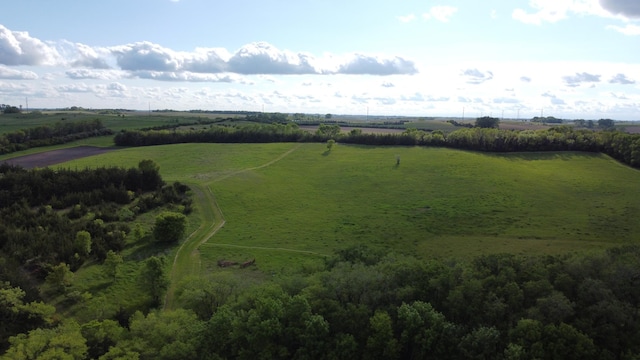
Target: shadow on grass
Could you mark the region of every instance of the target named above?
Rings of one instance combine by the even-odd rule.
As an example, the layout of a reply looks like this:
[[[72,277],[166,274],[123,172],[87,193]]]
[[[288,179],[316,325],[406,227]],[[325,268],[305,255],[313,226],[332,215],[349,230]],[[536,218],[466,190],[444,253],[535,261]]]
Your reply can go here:
[[[324,151],[322,155],[324,156],[328,156],[331,152],[331,150],[327,150],[325,151]]]
[[[148,258],[152,256],[159,256],[166,255],[174,248],[176,244],[162,243],[157,243],[152,240],[148,240],[143,244],[137,247],[127,256],[126,256],[125,260],[141,261]]]
[[[86,288],[86,291],[91,292],[89,293],[95,294],[101,292],[105,290],[112,285],[115,281],[112,279],[108,279],[92,285]]]

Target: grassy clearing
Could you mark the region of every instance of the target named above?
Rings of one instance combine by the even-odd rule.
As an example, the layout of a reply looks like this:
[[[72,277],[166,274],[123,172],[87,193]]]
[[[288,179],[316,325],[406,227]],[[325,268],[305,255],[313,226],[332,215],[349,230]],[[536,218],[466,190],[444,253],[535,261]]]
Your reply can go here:
[[[437,148],[400,147],[375,147],[338,145],[328,152],[325,144],[181,144],[125,149],[60,165],[78,167],[101,165],[136,166],[141,159],[151,159],[158,163],[166,181],[181,181],[196,187],[203,194],[210,188],[215,199],[201,196],[195,213],[189,217],[189,233],[201,228],[191,243],[180,251],[190,254],[174,267],[173,284],[193,272],[212,273],[243,279],[263,279],[316,268],[337,249],[363,243],[390,253],[408,254],[422,258],[468,257],[497,252],[544,254],[598,250],[611,246],[637,242],[640,235],[640,224],[631,217],[640,211],[640,194],[637,190],[640,173],[600,154],[566,153],[488,154]],[[99,287],[105,281],[95,274],[97,266],[87,266],[77,276],[99,290],[98,302],[128,295],[127,286],[136,286],[124,279],[116,286]],[[123,278],[133,276],[140,256],[163,250],[171,260],[179,249],[156,249],[143,244],[130,244]],[[243,262],[255,258],[256,266],[248,268],[218,268],[215,263],[221,259]],[[216,202],[227,221],[212,238],[213,227],[222,221],[214,208]]]
[[[309,251],[330,255],[335,249],[362,242],[376,247],[424,256],[472,255],[478,252],[552,252],[604,246],[635,241],[640,233],[640,225],[630,219],[640,208],[636,186],[640,173],[617,163],[604,155],[583,153],[485,154],[445,149],[369,147],[340,145],[327,154],[324,144],[306,144],[271,166],[249,171],[240,170],[259,166],[279,156],[297,144],[182,144],[169,146],[128,149],[72,162],[72,166],[91,166],[97,164],[117,164],[123,166],[136,166],[139,159],[150,158],[159,163],[164,178],[211,186],[228,223],[210,242],[215,243]],[[401,164],[396,167],[396,155],[400,156]]]
[[[228,221],[212,242],[286,248],[329,254],[337,248],[361,242],[390,251],[409,253],[424,257],[441,256],[464,256],[490,252],[536,252],[549,253],[635,241],[640,233],[640,228],[628,216],[638,212],[638,196],[634,189],[639,175],[637,171],[621,166],[605,156],[593,154],[539,154],[491,155],[444,149],[340,146],[327,155],[322,145],[308,144],[272,166],[211,184]],[[400,166],[395,166],[395,155],[402,157]],[[555,248],[555,241],[564,245]]]

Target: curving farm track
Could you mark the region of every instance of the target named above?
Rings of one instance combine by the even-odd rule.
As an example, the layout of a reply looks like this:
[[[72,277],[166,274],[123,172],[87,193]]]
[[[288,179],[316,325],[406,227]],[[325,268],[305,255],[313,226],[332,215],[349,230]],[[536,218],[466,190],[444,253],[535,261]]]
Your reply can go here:
[[[177,251],[173,262],[170,274],[170,285],[165,298],[164,309],[169,310],[174,309],[176,304],[175,293],[177,285],[183,279],[189,276],[200,276],[201,262],[198,248],[212,237],[224,226],[225,220],[222,211],[215,200],[215,197],[209,185],[200,185],[193,183],[187,183],[191,188],[194,194],[195,200],[200,213],[200,218],[201,224],[194,232],[190,234]],[[239,170],[222,176],[211,181],[211,183],[219,181],[242,173],[267,167],[277,162],[290,154],[303,145],[299,144],[272,160],[259,166]],[[303,252],[298,250],[279,248],[275,248],[272,250]],[[217,244],[220,246],[237,246],[232,244]],[[254,247],[261,249],[267,249],[260,247]]]

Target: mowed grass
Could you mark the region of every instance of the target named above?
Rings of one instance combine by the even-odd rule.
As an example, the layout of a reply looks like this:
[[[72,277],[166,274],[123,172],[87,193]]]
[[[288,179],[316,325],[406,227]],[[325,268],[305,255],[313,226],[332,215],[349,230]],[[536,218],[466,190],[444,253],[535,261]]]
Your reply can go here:
[[[640,223],[633,220],[640,207],[640,173],[600,154],[570,153],[490,154],[436,148],[402,147],[377,147],[337,145],[329,152],[323,144],[183,144],[177,145],[126,149],[72,162],[64,166],[85,166],[106,165],[135,166],[142,159],[151,158],[159,164],[163,177],[169,181],[178,180],[210,187],[226,219],[226,226],[200,248],[204,262],[210,264],[222,258],[243,262],[256,256],[258,266],[265,271],[278,271],[290,264],[304,263],[311,257],[321,259],[339,249],[358,244],[364,244],[389,252],[409,254],[423,258],[471,256],[499,252],[522,253],[554,253],[605,248],[609,246],[637,242],[640,235]],[[293,149],[291,153],[268,166],[260,167]]]
[[[620,165],[606,156],[586,153],[496,155],[434,148],[394,148],[338,145],[328,155],[323,146],[318,144],[305,146],[272,166],[213,183],[211,187],[227,220],[225,227],[202,250],[213,259],[217,252],[217,243],[303,250],[326,254],[354,244],[364,244],[390,252],[406,253],[424,258],[474,255],[498,252],[525,253],[551,253],[598,248],[637,241],[640,234],[640,227],[632,218],[638,213],[640,194],[637,190],[640,172]],[[396,155],[400,157],[400,164],[396,167]]]

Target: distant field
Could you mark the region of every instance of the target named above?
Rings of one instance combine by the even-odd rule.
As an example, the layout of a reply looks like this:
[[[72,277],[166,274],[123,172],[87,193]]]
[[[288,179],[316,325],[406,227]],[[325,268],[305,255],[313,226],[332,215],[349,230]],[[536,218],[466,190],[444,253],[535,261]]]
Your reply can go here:
[[[159,164],[163,177],[169,181],[178,180],[210,187],[226,219],[225,227],[201,247],[204,268],[214,269],[218,258],[231,258],[239,262],[257,257],[260,270],[277,271],[318,261],[338,249],[357,244],[364,244],[390,252],[411,254],[425,259],[435,257],[462,257],[499,252],[544,254],[600,249],[610,246],[637,242],[640,237],[640,224],[632,217],[640,212],[639,172],[622,165],[603,155],[582,153],[487,154],[436,148],[400,147],[373,147],[338,145],[328,152],[324,144],[182,144],[125,149],[63,164],[74,167],[105,165],[134,166],[142,159],[152,159]],[[291,149],[290,154],[268,166],[247,170],[267,164]],[[396,156],[402,160],[396,167]]]
[[[186,112],[165,113],[127,112],[120,114],[101,114],[96,112],[84,111],[47,111],[40,113],[33,113],[4,115],[0,115],[0,133],[12,132],[21,129],[39,126],[45,124],[53,124],[60,121],[76,121],[100,119],[106,127],[115,131],[119,131],[125,129],[136,129],[180,123],[188,123],[196,121],[199,119],[211,119],[233,117],[237,116],[233,114],[193,114]]]

